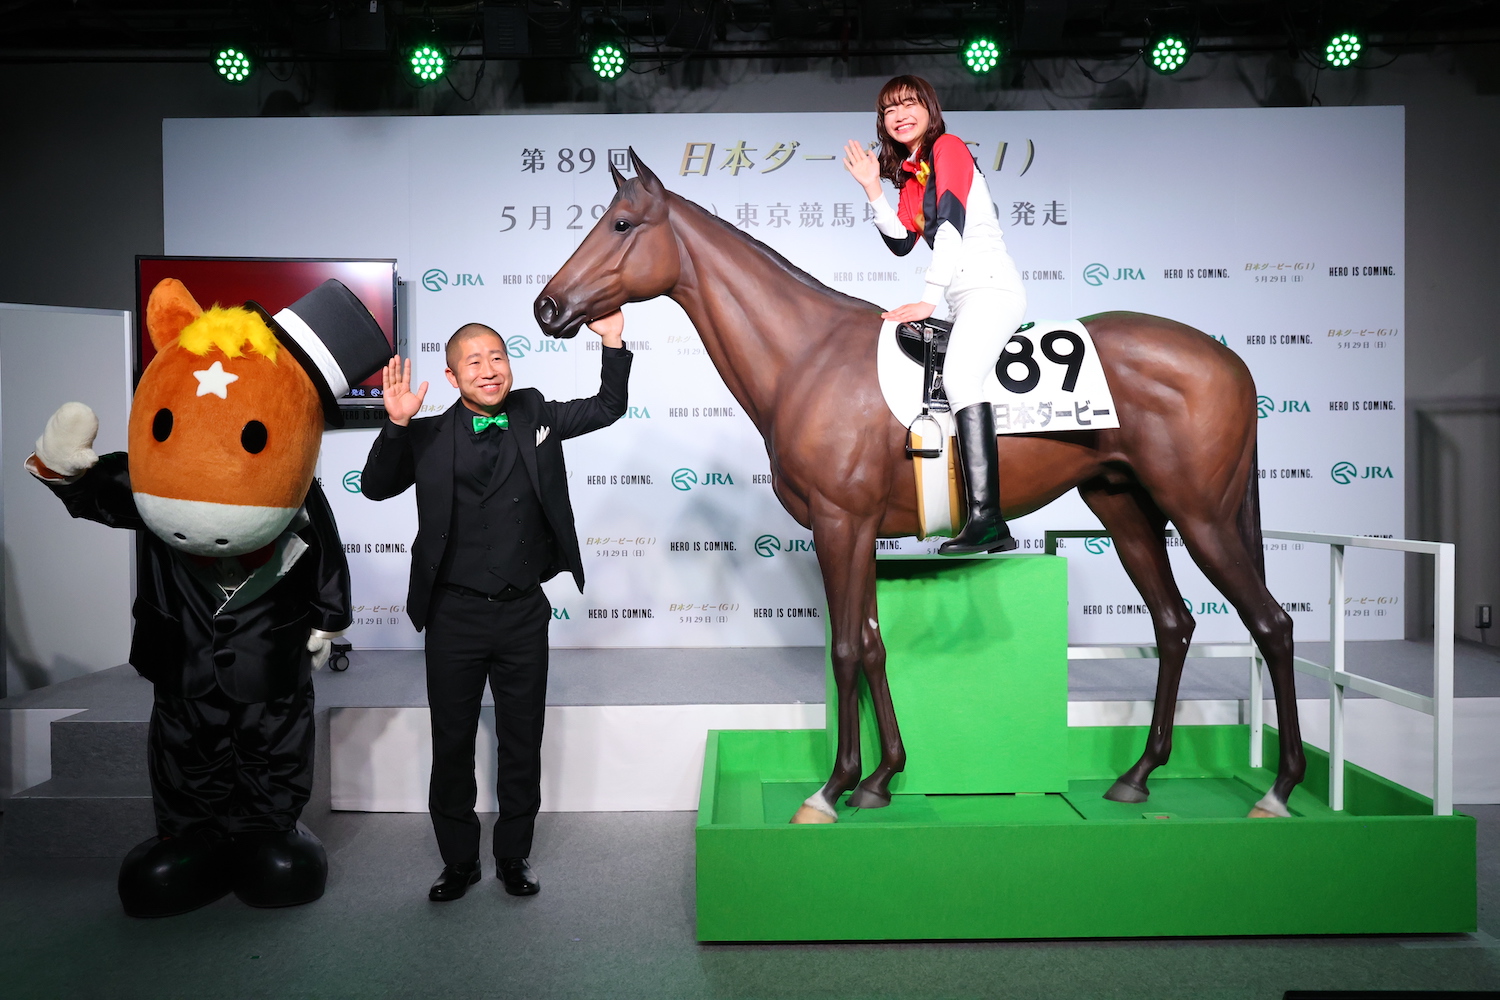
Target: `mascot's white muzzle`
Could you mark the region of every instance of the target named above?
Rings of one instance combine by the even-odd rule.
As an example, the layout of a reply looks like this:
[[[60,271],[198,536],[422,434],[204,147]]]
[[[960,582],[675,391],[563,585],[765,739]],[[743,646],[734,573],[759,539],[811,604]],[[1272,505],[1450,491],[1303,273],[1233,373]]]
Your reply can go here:
[[[150,530],[174,548],[192,555],[211,557],[237,556],[260,549],[274,541],[286,528],[298,509],[228,504],[167,498],[136,492],[133,496],[138,510]]]

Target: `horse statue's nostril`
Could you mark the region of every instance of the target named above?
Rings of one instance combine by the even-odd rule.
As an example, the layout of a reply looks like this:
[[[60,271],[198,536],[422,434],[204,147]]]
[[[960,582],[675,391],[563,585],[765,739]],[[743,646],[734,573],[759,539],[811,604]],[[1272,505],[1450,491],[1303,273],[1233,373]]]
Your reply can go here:
[[[535,304],[534,311],[538,323],[545,329],[550,329],[556,321],[560,311],[556,302],[549,296],[540,296]]]

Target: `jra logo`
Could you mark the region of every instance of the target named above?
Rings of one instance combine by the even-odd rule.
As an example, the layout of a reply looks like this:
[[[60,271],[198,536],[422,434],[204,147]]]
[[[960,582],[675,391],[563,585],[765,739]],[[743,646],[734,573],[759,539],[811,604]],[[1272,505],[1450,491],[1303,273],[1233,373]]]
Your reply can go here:
[[[450,281],[449,275],[444,270],[437,268],[431,268],[424,272],[421,281],[424,288],[432,292],[440,292],[447,286],[458,287],[479,287],[485,284],[481,274],[475,273],[455,273]]]
[[[1117,267],[1111,275],[1111,269],[1106,265],[1096,262],[1086,266],[1082,273],[1084,282],[1093,287],[1098,287],[1107,281],[1144,281],[1146,276],[1143,268]]]
[[[730,473],[707,472],[700,474],[688,468],[679,468],[672,473],[670,480],[674,488],[680,491],[688,491],[697,486],[728,485],[735,485]]]
[[[781,552],[796,552],[815,553],[815,542],[811,539],[795,539],[789,538],[784,541],[772,534],[763,534],[756,539],[753,546],[756,554],[764,558],[771,558]]]

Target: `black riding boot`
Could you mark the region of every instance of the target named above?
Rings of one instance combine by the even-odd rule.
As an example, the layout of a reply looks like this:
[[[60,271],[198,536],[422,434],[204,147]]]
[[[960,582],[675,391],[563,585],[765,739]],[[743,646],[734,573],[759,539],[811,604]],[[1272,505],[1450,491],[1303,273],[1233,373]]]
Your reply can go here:
[[[986,402],[965,407],[955,414],[956,430],[967,495],[968,520],[958,535],[941,545],[938,551],[944,555],[1007,551],[1018,547],[1001,515],[996,434],[991,405]]]

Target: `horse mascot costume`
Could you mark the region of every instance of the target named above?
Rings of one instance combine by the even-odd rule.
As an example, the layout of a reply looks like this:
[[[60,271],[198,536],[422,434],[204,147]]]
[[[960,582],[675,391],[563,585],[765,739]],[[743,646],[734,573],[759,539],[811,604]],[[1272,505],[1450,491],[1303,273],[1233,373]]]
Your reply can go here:
[[[130,916],[165,916],[193,910],[233,891],[250,906],[274,907],[307,903],[322,896],[327,874],[325,849],[299,819],[312,790],[315,731],[311,673],[326,661],[331,642],[351,623],[349,570],[328,503],[313,476],[324,424],[342,426],[337,398],[385,364],[389,343],[368,310],[338,281],[327,282],[273,317],[257,305],[203,311],[180,281],[166,278],[149,295],[145,324],[157,352],[137,386],[128,431],[128,452],[97,456],[91,449],[99,424],[91,408],[67,402],[51,417],[26,466],[59,497],[72,515],[120,528],[142,530],[130,663],[155,686],[147,755],[157,833],[127,854],[117,880],[121,901]]]

